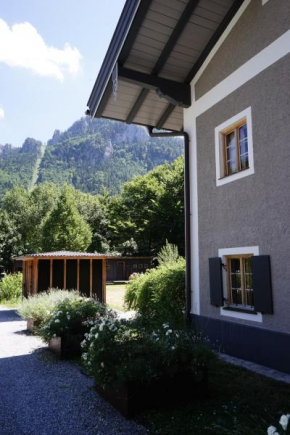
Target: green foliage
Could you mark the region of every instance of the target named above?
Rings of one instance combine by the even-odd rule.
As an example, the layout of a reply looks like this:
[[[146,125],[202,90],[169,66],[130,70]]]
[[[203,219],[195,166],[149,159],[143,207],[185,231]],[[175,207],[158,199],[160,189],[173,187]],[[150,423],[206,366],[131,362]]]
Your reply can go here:
[[[18,310],[18,313],[24,320],[33,319],[36,326],[41,326],[46,320],[50,315],[54,308],[57,304],[64,300],[71,300],[69,301],[77,300],[80,296],[78,292],[74,291],[61,290],[55,289],[51,289],[51,290],[37,294],[37,295],[28,297],[27,299],[23,299],[22,303]]]
[[[18,300],[21,296],[22,292],[22,273],[17,273],[13,274],[10,274],[6,275],[1,279],[0,284],[0,301]]]
[[[178,248],[176,245],[170,244],[166,239],[166,243],[164,247],[163,246],[157,256],[159,265],[161,266],[166,265],[172,265],[178,261],[180,257],[179,258]]]
[[[150,324],[160,324],[166,322],[173,326],[182,324],[184,316],[185,304],[185,260],[181,257],[175,264],[171,264],[148,270],[143,274],[128,283],[125,298],[125,302],[129,309],[136,309]]]
[[[153,331],[145,328],[139,320],[128,321],[105,319],[101,323],[97,322],[92,328],[82,344],[84,351],[82,357],[84,365],[88,371],[101,386],[114,385],[125,382],[133,382],[144,383],[165,377],[171,377],[183,371],[195,373],[205,368],[213,357],[211,352],[202,345],[200,336],[192,332],[184,330],[172,330],[166,323],[160,328]]]
[[[47,251],[67,250],[76,251],[85,251],[91,242],[92,238],[92,233],[90,228],[77,209],[74,199],[69,188],[65,188],[59,198],[57,205],[51,212],[43,225],[42,232],[42,250]]]
[[[53,337],[62,337],[70,335],[76,335],[81,336],[82,340],[84,335],[90,329],[92,321],[96,319],[100,320],[105,316],[113,316],[112,311],[107,309],[105,305],[94,300],[82,297],[75,299],[65,299],[54,306],[53,311],[42,325],[42,326],[38,331],[39,335],[48,343]]]
[[[179,158],[172,164],[166,164],[155,169],[143,176],[137,176],[132,181],[125,184],[120,195],[112,198],[108,207],[112,245],[117,248],[122,246],[124,242],[133,238],[137,245],[139,255],[151,255],[157,253],[167,240],[171,243],[176,244],[179,248],[181,253],[184,253],[184,202],[183,159]]]

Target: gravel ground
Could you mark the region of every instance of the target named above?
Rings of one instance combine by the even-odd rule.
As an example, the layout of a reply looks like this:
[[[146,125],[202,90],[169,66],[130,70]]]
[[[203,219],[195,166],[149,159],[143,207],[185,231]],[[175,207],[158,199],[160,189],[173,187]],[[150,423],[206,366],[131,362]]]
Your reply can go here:
[[[39,339],[26,332],[26,322],[23,322],[13,310],[0,307],[0,435],[139,435],[147,433],[145,429],[131,421],[127,421],[112,407],[99,396],[94,389],[92,379],[81,373],[79,367],[72,363],[58,360],[48,350],[45,344]]]

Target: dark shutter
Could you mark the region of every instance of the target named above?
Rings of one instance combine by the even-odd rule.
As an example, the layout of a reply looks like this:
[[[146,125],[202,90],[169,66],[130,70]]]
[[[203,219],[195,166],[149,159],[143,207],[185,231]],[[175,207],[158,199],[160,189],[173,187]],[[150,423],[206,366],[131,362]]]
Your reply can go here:
[[[272,288],[271,280],[270,259],[269,255],[262,255],[260,256],[253,256],[252,259],[253,281],[254,299],[254,306],[256,311],[266,314],[273,314]]]
[[[216,257],[214,258],[210,258],[209,261],[210,284],[210,301],[212,305],[219,306],[223,306],[224,304],[223,288],[222,279],[222,262],[220,257]]]

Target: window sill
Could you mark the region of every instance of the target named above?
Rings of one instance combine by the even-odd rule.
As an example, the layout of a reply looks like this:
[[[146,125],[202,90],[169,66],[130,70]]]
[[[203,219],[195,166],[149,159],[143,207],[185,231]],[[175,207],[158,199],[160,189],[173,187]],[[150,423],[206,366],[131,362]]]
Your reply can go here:
[[[221,308],[226,311],[231,311],[243,313],[248,314],[256,315],[258,314],[257,311],[256,311],[252,309],[243,308],[232,306],[226,306]]]
[[[222,177],[218,178],[218,181],[230,178],[230,177],[250,170],[250,167],[247,168],[243,169],[242,169],[238,171],[232,173],[228,175],[226,175]]]

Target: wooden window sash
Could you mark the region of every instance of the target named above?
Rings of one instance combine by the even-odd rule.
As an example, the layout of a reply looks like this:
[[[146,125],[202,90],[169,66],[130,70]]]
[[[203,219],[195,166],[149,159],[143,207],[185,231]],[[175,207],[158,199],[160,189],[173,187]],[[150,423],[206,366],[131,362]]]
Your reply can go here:
[[[223,159],[224,169],[224,176],[229,176],[241,171],[241,165],[239,141],[239,130],[242,126],[247,125],[247,120],[248,119],[244,118],[243,119],[225,129],[220,133],[222,136]],[[227,162],[227,152],[226,137],[233,132],[235,136],[236,159],[236,172],[229,174],[229,170]]]
[[[233,304],[232,287],[231,265],[231,259],[239,259],[240,262],[241,280],[242,305],[249,307],[251,307],[252,306],[247,304],[246,284],[245,263],[245,259],[251,258],[253,256],[250,254],[244,254],[240,255],[230,255],[226,257],[227,271],[227,299],[229,304]],[[240,304],[235,304],[238,305]]]

